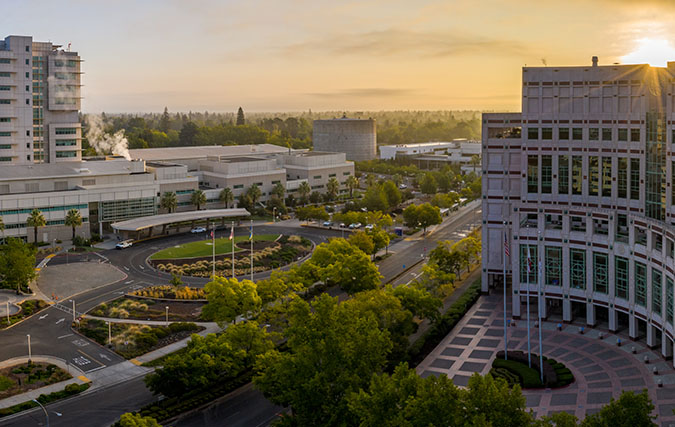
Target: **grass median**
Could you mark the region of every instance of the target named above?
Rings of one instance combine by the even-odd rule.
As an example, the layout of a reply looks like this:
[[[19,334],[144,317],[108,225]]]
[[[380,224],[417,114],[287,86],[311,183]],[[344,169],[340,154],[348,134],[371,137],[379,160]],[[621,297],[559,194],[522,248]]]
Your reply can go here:
[[[188,243],[181,245],[165,249],[155,253],[150,258],[151,260],[164,259],[173,259],[194,258],[208,256],[213,254],[212,239]],[[228,254],[232,252],[232,242],[228,237],[216,239],[216,255]],[[277,234],[253,235],[253,241],[274,241],[281,235]],[[249,238],[246,234],[245,236],[235,236],[234,240],[235,244],[242,242],[248,242]],[[235,247],[235,252],[241,250]]]

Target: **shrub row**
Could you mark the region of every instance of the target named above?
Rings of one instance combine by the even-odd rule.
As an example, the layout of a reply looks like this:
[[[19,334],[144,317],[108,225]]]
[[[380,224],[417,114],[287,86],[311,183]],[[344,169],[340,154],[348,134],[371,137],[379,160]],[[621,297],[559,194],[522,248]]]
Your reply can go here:
[[[520,361],[509,358],[508,360],[498,358],[494,360],[492,367],[505,369],[518,377],[520,385],[524,388],[540,388],[544,386],[540,380],[540,375],[539,371],[529,367],[526,360],[524,364]],[[509,357],[512,355],[509,352]]]
[[[68,384],[62,391],[53,392],[47,395],[41,394],[37,399],[41,404],[45,405],[54,401],[78,394],[88,389],[90,385],[89,383],[81,384]],[[28,401],[6,408],[0,409],[0,417],[4,417],[10,415],[36,407],[38,404],[32,401]]]
[[[409,347],[405,360],[412,366],[416,366],[443,340],[452,329],[480,297],[481,289],[481,282],[480,279],[470,285],[459,298],[458,300],[454,302],[446,313],[435,323],[417,340]]]
[[[557,388],[565,386],[573,382],[574,377],[570,370],[563,364],[553,359],[543,357],[544,367],[544,384],[541,384],[539,370],[539,356],[533,353],[531,354],[532,360],[532,368],[528,367],[527,353],[520,351],[509,351],[509,360],[504,360],[504,352],[499,350],[493,363],[491,373],[495,376],[501,376],[501,374],[496,368],[506,369],[518,376],[520,385],[526,388],[539,388],[544,387]],[[531,370],[536,374],[536,380],[532,375]]]

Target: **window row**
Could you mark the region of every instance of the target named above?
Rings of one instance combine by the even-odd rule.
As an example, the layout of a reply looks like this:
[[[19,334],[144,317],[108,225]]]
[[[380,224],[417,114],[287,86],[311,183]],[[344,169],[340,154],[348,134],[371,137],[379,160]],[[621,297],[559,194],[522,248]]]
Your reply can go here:
[[[557,140],[594,141],[610,141],[614,140],[636,142],[640,142],[640,128],[618,128],[616,131],[616,136],[614,136],[614,128],[575,128],[559,127],[557,130]],[[554,140],[554,128],[550,127],[536,128],[530,127],[527,130],[527,140]]]

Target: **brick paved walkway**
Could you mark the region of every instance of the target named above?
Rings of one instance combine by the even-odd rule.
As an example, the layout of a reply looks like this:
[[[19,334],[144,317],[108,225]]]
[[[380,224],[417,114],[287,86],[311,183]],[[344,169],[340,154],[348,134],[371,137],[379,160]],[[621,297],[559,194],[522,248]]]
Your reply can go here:
[[[537,417],[566,410],[580,418],[597,411],[613,397],[618,397],[622,390],[639,391],[646,388],[656,407],[657,422],[664,426],[675,426],[675,371],[671,360],[667,361],[660,356],[660,347],[653,351],[648,349],[644,341],[633,342],[624,333],[614,334],[598,328],[592,329],[586,327],[583,335],[579,334],[579,325],[563,325],[562,331],[557,331],[555,322],[543,322],[543,354],[564,363],[575,375],[575,383],[559,389],[541,389],[523,390],[528,405]],[[488,373],[496,352],[503,349],[503,301],[500,295],[482,296],[457,326],[417,368],[417,372],[424,377],[431,375],[446,374],[458,385],[466,386],[471,375],[475,372],[482,374]],[[524,319],[516,322],[517,326],[508,329],[509,349],[527,350],[527,336],[526,323]],[[536,305],[532,305],[531,344],[533,353],[538,353],[538,329],[534,328],[536,317]],[[622,346],[616,346],[617,338],[621,338]],[[662,381],[663,387],[656,386],[658,378]],[[651,361],[647,364],[643,363],[645,355]],[[605,339],[598,339],[601,331]],[[655,366],[659,374],[652,373]]]

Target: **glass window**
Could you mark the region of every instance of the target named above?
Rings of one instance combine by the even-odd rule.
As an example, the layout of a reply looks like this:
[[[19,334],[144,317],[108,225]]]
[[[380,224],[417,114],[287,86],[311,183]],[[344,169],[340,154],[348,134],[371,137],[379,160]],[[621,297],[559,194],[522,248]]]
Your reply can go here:
[[[612,166],[612,157],[602,157],[602,197],[612,197],[612,173],[613,175]]]
[[[528,189],[528,193],[538,193],[538,155],[529,155],[528,158],[528,175],[527,179]]]
[[[609,227],[609,223],[607,220],[597,219],[593,219],[593,233],[595,234],[604,235],[608,235]]]
[[[546,229],[550,229],[561,230],[563,222],[562,221],[562,215],[554,214],[546,214],[545,217],[545,227]]]
[[[589,156],[588,159],[589,181],[588,185],[589,189],[589,196],[598,196],[599,178],[598,156]]]
[[[611,141],[612,139],[612,129],[610,128],[602,128],[602,140],[605,141]]]
[[[537,277],[537,270],[536,266],[537,262],[537,245],[530,245],[520,244],[520,283],[526,283],[535,284],[538,282]],[[529,253],[529,261],[528,258],[528,251]]]
[[[599,129],[597,128],[589,128],[589,140],[594,141],[600,140],[599,139]]]
[[[618,140],[621,141],[627,141],[628,139],[628,130],[625,128],[622,128],[618,129]]]
[[[551,247],[547,246],[545,249],[545,285],[560,286],[562,285],[562,273],[561,269],[562,259],[562,248],[558,247]]]
[[[542,187],[541,192],[548,194],[552,192],[552,155],[542,155],[542,167],[541,165],[542,171]]]
[[[628,301],[628,279],[629,273],[628,269],[629,267],[628,260],[629,259],[617,256],[615,258],[615,295],[617,298],[621,298]]]
[[[488,128],[488,138],[492,138],[503,139],[501,138],[517,139],[521,138],[521,127],[507,127],[503,128],[501,127],[499,128]]]
[[[674,284],[673,280],[666,276],[666,322],[673,326],[674,309],[673,305],[674,301],[674,296],[673,294],[675,290],[674,288]]]
[[[595,252],[593,252],[593,271],[594,291],[597,292],[607,294],[608,292],[608,258],[607,254]]]
[[[647,233],[645,229],[641,227],[637,226],[634,227],[635,237],[635,242],[636,244],[640,244],[646,246],[647,244]]]
[[[569,194],[569,156],[559,156],[558,161],[558,194]]]
[[[618,196],[620,198],[627,198],[627,187],[628,165],[628,159],[624,157],[620,157],[622,158],[618,158],[618,178],[617,182]]]
[[[572,195],[582,195],[582,182],[583,184],[582,175],[582,156],[572,156]]]
[[[541,139],[544,140],[551,140],[552,138],[552,128],[542,128],[542,132]]]
[[[639,142],[640,140],[640,129],[638,128],[631,128],[630,131],[630,138],[631,142]]]
[[[652,232],[652,244],[653,248],[652,249],[658,252],[661,252],[663,248],[663,239],[661,234],[654,232]]]
[[[572,131],[572,139],[575,140],[582,140],[583,138],[583,129],[581,128],[573,128]]]
[[[586,254],[585,250],[579,249],[570,249],[570,287],[576,289],[586,289],[586,273],[585,269],[586,259]]]
[[[535,140],[539,138],[538,128],[528,128],[528,140]]]
[[[629,233],[627,215],[625,214],[617,214],[616,229],[616,240],[620,242],[627,243],[629,242]]]
[[[651,309],[652,313],[656,313],[661,315],[662,309],[662,273],[658,270],[653,268],[651,269],[652,275],[652,305]]]
[[[646,265],[642,263],[636,261],[634,262],[635,272],[635,284],[634,295],[635,303],[640,306],[645,307],[646,305],[647,291],[647,273]]]
[[[636,200],[640,200],[640,159],[630,159],[630,195],[631,199]]]
[[[561,140],[569,140],[569,128],[559,128],[558,131],[558,139]]]

